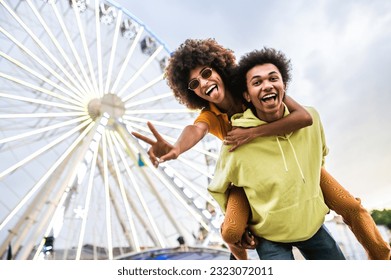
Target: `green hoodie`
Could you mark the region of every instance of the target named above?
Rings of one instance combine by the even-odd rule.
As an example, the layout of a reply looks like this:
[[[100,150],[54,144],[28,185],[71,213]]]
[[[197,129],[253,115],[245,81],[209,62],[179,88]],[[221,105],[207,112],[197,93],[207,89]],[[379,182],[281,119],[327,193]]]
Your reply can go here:
[[[229,152],[229,146],[223,145],[221,149],[220,156],[216,166],[214,177],[209,186],[208,189],[225,213],[229,188],[232,182],[233,186],[243,187],[248,199],[252,212],[252,218],[250,224],[250,228],[253,233],[268,240],[280,242],[290,242],[303,241],[312,237],[324,222],[325,215],[329,210],[324,201],[320,186],[320,171],[324,161],[324,157],[328,151],[325,141],[323,128],[318,114],[314,108],[307,108],[313,119],[313,125],[299,130],[288,135],[281,136],[259,137],[237,149],[233,152]],[[262,125],[267,123],[257,118],[249,108],[243,113],[232,116],[232,126],[251,127]],[[284,117],[289,113],[286,107]]]

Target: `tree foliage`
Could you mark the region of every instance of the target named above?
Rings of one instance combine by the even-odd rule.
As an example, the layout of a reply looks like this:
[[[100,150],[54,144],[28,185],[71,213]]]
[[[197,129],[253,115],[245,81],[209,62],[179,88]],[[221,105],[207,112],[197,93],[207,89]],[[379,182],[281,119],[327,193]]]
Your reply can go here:
[[[384,225],[391,229],[391,209],[384,209],[382,210],[372,210],[371,215],[374,220],[376,224],[380,225]]]

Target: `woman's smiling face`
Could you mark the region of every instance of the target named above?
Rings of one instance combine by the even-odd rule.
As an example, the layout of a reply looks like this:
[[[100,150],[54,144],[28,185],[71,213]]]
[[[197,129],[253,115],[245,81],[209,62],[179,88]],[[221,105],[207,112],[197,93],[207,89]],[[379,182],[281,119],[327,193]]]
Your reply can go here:
[[[198,66],[190,71],[189,82],[195,79],[199,81],[199,86],[194,89],[193,88],[193,92],[200,97],[210,102],[217,104],[221,103],[225,97],[225,86],[223,81],[221,77],[217,72],[212,69],[212,72],[209,78],[203,78],[202,72],[206,69],[211,69],[210,67],[204,66]]]

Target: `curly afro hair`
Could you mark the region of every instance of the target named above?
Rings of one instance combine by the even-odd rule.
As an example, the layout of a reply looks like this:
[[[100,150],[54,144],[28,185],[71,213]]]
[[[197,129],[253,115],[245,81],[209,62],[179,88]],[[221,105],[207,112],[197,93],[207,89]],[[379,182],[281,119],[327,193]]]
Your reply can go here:
[[[199,66],[212,67],[221,77],[227,89],[230,89],[231,76],[233,71],[236,66],[236,59],[232,50],[225,48],[217,43],[214,39],[188,39],[178,47],[176,51],[172,53],[166,71],[167,84],[172,90],[176,99],[190,109],[200,109],[209,107],[209,102],[196,95],[193,91],[188,89],[188,84],[191,70]]]
[[[284,83],[286,87],[287,87],[291,79],[291,61],[285,55],[285,54],[272,48],[265,47],[260,50],[255,50],[251,52],[244,55],[240,60],[235,72],[234,89],[233,94],[239,95],[241,96],[236,96],[237,98],[241,97],[243,93],[247,90],[246,75],[249,70],[256,66],[270,63],[276,66],[281,74]]]

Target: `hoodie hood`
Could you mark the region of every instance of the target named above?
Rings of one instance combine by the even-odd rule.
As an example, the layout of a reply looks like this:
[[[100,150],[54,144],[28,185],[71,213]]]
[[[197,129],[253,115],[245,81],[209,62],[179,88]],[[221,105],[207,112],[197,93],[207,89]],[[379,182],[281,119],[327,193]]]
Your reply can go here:
[[[268,123],[256,117],[250,108],[243,113],[240,113],[236,114],[231,117],[232,126],[243,127],[247,128],[249,127],[253,127],[266,124]],[[284,103],[284,113],[283,117],[287,116],[290,113],[286,105]]]

